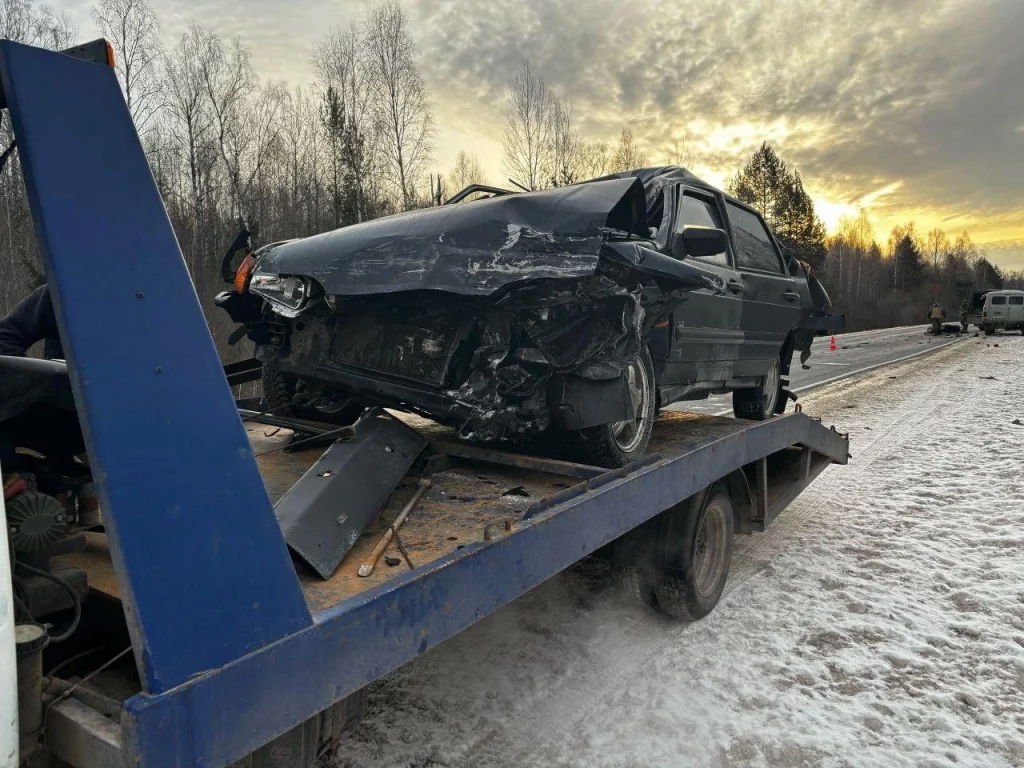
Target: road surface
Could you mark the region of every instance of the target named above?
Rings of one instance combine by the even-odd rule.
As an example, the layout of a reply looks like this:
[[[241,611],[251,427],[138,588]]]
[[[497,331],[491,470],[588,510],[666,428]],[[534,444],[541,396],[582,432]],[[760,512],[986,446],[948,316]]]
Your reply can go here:
[[[827,470],[764,534],[738,538],[726,593],[713,614],[696,623],[677,623],[618,597],[600,566],[582,564],[551,580],[444,644],[371,686],[367,719],[343,745],[338,765],[347,768],[406,767],[633,766],[908,766],[1023,766],[1024,745],[1024,454],[1014,448],[1024,442],[1024,337],[967,338],[951,347],[804,393],[804,409],[851,433],[852,464]]]
[[[799,394],[829,381],[836,380],[916,355],[925,354],[965,338],[974,338],[972,333],[963,338],[952,335],[936,337],[926,332],[926,326],[921,325],[851,333],[835,336],[837,352],[830,352],[830,337],[816,338],[808,362],[809,369],[802,369],[797,358],[789,377],[791,390]],[[731,395],[712,396],[704,401],[685,401],[670,406],[670,410],[695,411],[705,413],[732,413]]]

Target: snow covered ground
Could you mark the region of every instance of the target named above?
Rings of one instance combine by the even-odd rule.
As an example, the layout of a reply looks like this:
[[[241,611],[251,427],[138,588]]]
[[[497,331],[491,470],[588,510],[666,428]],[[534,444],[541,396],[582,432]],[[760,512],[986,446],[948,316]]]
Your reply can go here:
[[[971,338],[936,353],[803,395],[804,409],[851,433],[853,459],[848,467],[831,467],[763,534],[739,538],[726,594],[713,614],[698,623],[680,624],[626,602],[615,594],[601,567],[591,563],[573,568],[373,686],[364,725],[344,744],[343,766],[1024,766],[1024,427],[1011,422],[1024,419],[1024,337]]]

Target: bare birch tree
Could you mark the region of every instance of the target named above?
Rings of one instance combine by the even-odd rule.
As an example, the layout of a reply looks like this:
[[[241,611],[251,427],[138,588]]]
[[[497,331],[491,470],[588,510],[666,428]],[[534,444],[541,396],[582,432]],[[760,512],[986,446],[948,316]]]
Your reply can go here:
[[[566,186],[582,180],[581,161],[582,142],[573,122],[573,105],[570,98],[554,99],[551,110],[551,183],[555,186]]]
[[[162,86],[158,70],[162,51],[159,38],[159,21],[148,0],[101,0],[93,9],[92,16],[101,34],[111,42],[115,50],[115,69],[125,95],[126,103],[140,135],[146,131],[160,105]]]
[[[411,208],[416,198],[415,190],[431,156],[435,126],[432,110],[416,60],[417,51],[409,29],[408,19],[398,2],[389,0],[372,8],[366,23],[366,40],[371,79],[376,95],[375,124],[378,132],[386,179],[394,189],[403,209]]]
[[[930,261],[933,268],[937,270],[939,263],[944,257],[950,246],[949,238],[941,228],[934,228],[926,235],[926,254]]]
[[[692,150],[688,144],[677,137],[673,139],[667,151],[667,160],[669,165],[673,165],[685,168],[687,168],[694,162],[694,155]]]
[[[169,142],[175,147],[185,166],[184,173],[187,178],[187,197],[183,195],[181,200],[188,224],[188,237],[179,231],[179,240],[187,243],[185,255],[187,262],[202,250],[201,234],[207,219],[209,190],[215,159],[211,138],[212,122],[206,96],[203,71],[210,48],[206,42],[208,33],[199,26],[193,26],[183,36],[166,62],[166,126]]]
[[[346,117],[347,132],[340,148],[340,160],[346,168],[353,191],[354,218],[358,223],[369,218],[369,190],[375,186],[372,177],[376,164],[378,142],[375,132],[373,107],[375,100],[363,30],[353,24],[347,29],[335,29],[315,48],[314,59],[322,99],[326,99],[327,90],[331,89]]]
[[[580,149],[580,158],[579,160],[582,179],[593,179],[605,175],[610,171],[611,151],[607,142],[600,141],[582,142]]]
[[[475,154],[461,149],[457,155],[455,164],[448,176],[451,192],[455,193],[472,184],[486,184],[486,179],[479,160]]]
[[[508,86],[508,96],[509,102],[504,134],[502,165],[518,181],[533,191],[544,185],[544,171],[551,163],[551,153],[554,98],[541,76],[534,72],[529,61],[525,61]]]
[[[619,172],[644,167],[647,163],[646,155],[636,142],[631,129],[625,127],[621,132],[619,141],[610,164],[610,171]]]

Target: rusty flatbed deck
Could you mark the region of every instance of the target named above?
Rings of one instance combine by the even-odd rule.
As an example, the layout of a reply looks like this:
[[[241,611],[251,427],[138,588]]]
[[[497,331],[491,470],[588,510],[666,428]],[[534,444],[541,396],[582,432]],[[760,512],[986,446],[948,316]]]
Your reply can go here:
[[[430,476],[433,483],[399,532],[399,537],[414,567],[429,563],[470,543],[482,540],[486,525],[521,516],[531,504],[580,482],[575,478],[512,467],[482,464],[454,459],[450,468]],[[370,588],[381,585],[409,568],[404,560],[399,566],[388,566],[382,557],[370,578],[358,577],[357,569],[387,529],[386,520],[393,520],[415,490],[415,479],[407,478],[375,521],[366,530],[330,580],[324,581],[296,559],[296,567],[310,611],[318,612]],[[291,431],[250,422],[246,426],[270,500],[276,503],[320,456],[323,448],[285,453],[282,449],[290,441]],[[667,454],[685,450],[686,441],[715,432],[716,423],[730,421],[684,413],[671,413],[660,417],[651,449]],[[88,533],[86,551],[61,557],[63,562],[86,570],[91,588],[118,599],[119,590],[104,533]],[[407,417],[413,425],[433,438],[450,438],[450,432],[426,420]],[[390,543],[385,555],[403,558],[396,543]]]
[[[400,530],[400,540],[414,568],[429,564],[469,544],[483,541],[486,526],[509,519],[518,521],[531,505],[579,483],[579,478],[513,467],[479,463],[453,458],[449,468],[431,475],[433,483]],[[407,476],[386,507],[362,535],[330,580],[323,580],[296,559],[295,566],[310,610],[317,614],[365,591],[381,586],[410,569],[394,540],[385,553],[402,561],[399,565],[389,567],[382,556],[370,578],[358,577],[357,569],[387,529],[386,521],[392,520],[414,492],[416,480]],[[291,437],[291,431],[250,422],[246,426],[268,494],[275,504],[322,454],[322,448],[287,453],[282,450]],[[709,442],[734,435],[751,424],[730,419],[683,412],[667,412],[658,417],[650,448],[668,461]],[[63,556],[64,562],[86,570],[90,587],[111,597],[119,598],[119,588],[103,533],[89,533],[85,552]],[[404,417],[433,440],[450,438],[450,431],[417,417]],[[769,504],[785,495],[786,483],[771,483],[765,488]]]

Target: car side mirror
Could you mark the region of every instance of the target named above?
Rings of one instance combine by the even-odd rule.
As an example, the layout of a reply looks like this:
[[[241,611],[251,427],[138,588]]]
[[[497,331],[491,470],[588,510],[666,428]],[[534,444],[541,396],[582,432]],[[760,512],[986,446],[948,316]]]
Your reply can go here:
[[[728,248],[728,237],[725,231],[717,228],[686,225],[683,230],[674,236],[671,249],[673,258],[682,259],[688,256],[695,257],[710,256],[725,252]]]

